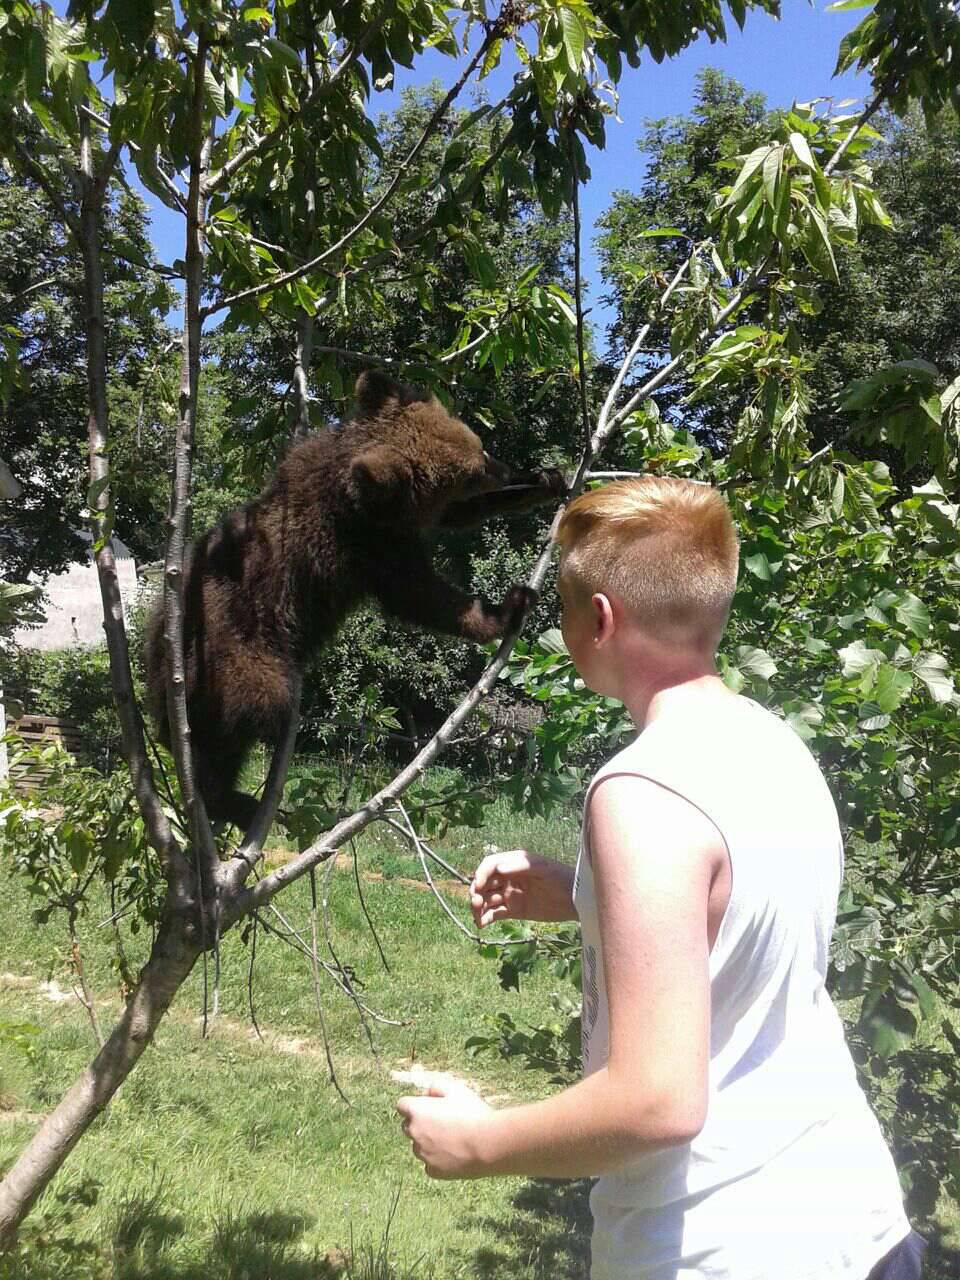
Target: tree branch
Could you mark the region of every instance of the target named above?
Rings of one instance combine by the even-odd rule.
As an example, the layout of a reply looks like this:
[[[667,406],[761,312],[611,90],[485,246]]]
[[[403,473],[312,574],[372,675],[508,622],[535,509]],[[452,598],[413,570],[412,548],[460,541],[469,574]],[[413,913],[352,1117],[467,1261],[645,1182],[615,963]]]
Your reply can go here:
[[[110,663],[111,682],[121,728],[122,751],[130,772],[134,791],[150,842],[156,851],[175,902],[181,903],[186,892],[186,863],[160,801],[146,751],[142,723],[135,698],[116,562],[109,529],[111,498],[109,490],[107,368],[103,273],[100,249],[100,222],[104,192],[96,182],[94,151],[87,121],[81,118],[80,176],[84,191],[76,236],[83,255],[87,366],[89,472],[92,489],[92,534]]]
[[[459,79],[451,88],[434,111],[416,143],[398,167],[394,176],[383,193],[351,229],[342,235],[339,240],[306,263],[291,271],[213,303],[204,310],[205,317],[260,296],[294,281],[322,266],[346,247],[379,213],[392,199],[405,175],[439,125],[450,106],[459,95],[467,81],[485,56],[499,29],[498,24],[492,24],[478,50]]]
[[[191,108],[190,179],[186,213],[186,278],[179,409],[164,577],[164,633],[167,704],[172,749],[187,816],[188,827],[200,871],[201,908],[214,903],[218,892],[219,860],[203,802],[195,783],[187,708],[184,643],[184,565],[191,520],[191,480],[200,369],[200,303],[203,279],[205,207],[203,161],[208,142],[203,120],[204,75],[207,49],[206,31],[202,26],[197,38]]]
[[[175,201],[182,211],[186,211],[186,197],[176,185],[172,178],[160,167],[159,162],[155,161],[154,169],[160,179],[162,184]],[[109,133],[110,125],[108,120],[94,111],[87,104],[82,104],[79,109],[80,115],[97,124]],[[115,147],[118,155],[123,145],[127,146],[133,155],[139,156],[144,154],[143,149],[131,139],[126,139],[111,146],[111,155]]]
[[[41,289],[56,283],[56,278],[52,277],[34,283],[19,291],[19,292],[0,302],[0,306],[4,309],[14,308],[13,307],[31,294]]]
[[[575,290],[576,322],[576,340],[578,365],[579,389],[584,440],[589,441],[591,432],[587,393],[581,277],[581,236],[579,194],[580,177],[576,154],[577,139],[573,129],[568,126],[567,133],[568,150],[573,180],[572,199],[572,206],[574,225],[574,266],[575,280],[578,286]]]
[[[14,135],[13,145],[23,170],[42,188],[70,231],[79,242],[80,235],[80,219],[67,208],[42,165],[32,157],[20,140]]]
[[[890,77],[884,84],[864,110],[853,125],[840,146],[824,168],[824,175],[829,177],[833,172],[848,149],[862,128],[880,108],[894,83],[895,77]]]

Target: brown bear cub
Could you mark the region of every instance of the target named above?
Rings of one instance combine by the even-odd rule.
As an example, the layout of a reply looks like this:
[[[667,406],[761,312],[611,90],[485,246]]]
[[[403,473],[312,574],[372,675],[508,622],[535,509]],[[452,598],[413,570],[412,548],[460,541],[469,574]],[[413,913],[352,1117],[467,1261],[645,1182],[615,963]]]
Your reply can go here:
[[[434,400],[377,372],[367,372],[356,383],[357,408],[351,420],[294,444],[263,493],[202,536],[193,547],[185,584],[186,697],[197,783],[211,821],[227,820],[245,830],[256,811],[256,799],[235,789],[236,776],[253,741],[278,742],[291,706],[291,679],[363,600],[374,598],[387,613],[430,629],[482,643],[500,637],[533,594],[515,585],[500,605],[464,593],[435,574],[423,535],[428,530],[471,526],[495,515],[517,513],[562,496],[566,488],[558,471],[515,474],[485,452],[477,435]],[[162,605],[158,604],[149,618],[145,659],[150,701],[161,742],[170,745],[166,708]]]

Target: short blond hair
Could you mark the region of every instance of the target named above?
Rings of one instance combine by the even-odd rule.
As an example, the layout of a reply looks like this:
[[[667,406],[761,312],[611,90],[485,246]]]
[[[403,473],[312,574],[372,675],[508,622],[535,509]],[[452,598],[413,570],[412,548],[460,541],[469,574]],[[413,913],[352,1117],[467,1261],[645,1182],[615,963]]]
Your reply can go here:
[[[738,539],[729,508],[719,492],[708,485],[680,478],[651,475],[616,481],[578,496],[564,511],[554,537],[561,550],[560,576],[582,595],[605,591],[619,598],[646,630],[664,641],[700,648],[716,648],[725,626],[736,585],[739,556]]]

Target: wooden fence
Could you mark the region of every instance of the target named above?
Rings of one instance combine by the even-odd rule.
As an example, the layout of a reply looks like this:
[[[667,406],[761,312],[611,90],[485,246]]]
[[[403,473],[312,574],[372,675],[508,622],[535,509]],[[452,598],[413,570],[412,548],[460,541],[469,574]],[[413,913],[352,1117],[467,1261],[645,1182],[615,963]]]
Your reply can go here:
[[[69,754],[82,757],[85,752],[85,742],[81,731],[77,725],[61,717],[38,714],[24,714],[18,719],[8,722],[7,730],[16,734],[29,746],[46,746],[58,741]],[[10,779],[15,790],[23,792],[30,788],[23,769],[11,764]],[[29,775],[31,783],[51,775],[52,769],[31,769]]]

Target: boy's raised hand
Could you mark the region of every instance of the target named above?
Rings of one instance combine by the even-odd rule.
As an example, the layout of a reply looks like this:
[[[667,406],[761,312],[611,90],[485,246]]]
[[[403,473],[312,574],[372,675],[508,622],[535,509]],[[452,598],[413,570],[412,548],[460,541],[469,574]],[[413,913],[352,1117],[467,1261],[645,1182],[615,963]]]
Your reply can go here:
[[[475,922],[479,929],[504,918],[549,921],[557,921],[575,918],[572,895],[574,873],[572,867],[521,849],[489,854],[478,866],[471,883],[471,906]]]

